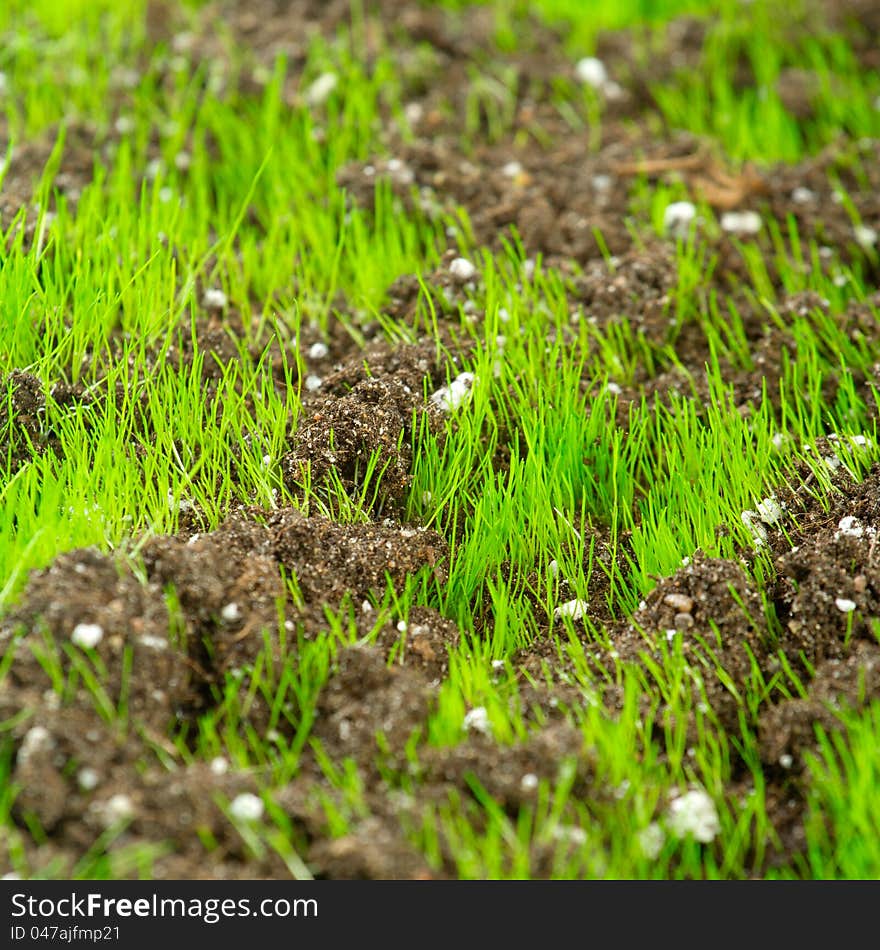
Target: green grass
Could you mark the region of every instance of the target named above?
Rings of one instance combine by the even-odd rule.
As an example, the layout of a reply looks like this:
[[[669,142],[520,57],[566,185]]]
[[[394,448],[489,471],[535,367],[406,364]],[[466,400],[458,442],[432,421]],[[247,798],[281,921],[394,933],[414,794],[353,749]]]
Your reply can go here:
[[[743,734],[732,737],[700,709],[688,684],[694,672],[672,646],[659,664],[642,671],[609,657],[604,677],[586,657],[609,644],[607,630],[553,615],[562,599],[586,600],[601,577],[606,615],[624,621],[657,583],[696,553],[737,559],[754,541],[741,516],[811,463],[819,497],[831,492],[827,471],[807,447],[823,434],[840,433],[844,462],[858,479],[877,458],[876,407],[856,385],[880,360],[878,338],[853,335],[841,317],[850,301],[869,298],[868,261],[822,275],[815,239],[775,222],[771,261],[743,245],[745,284],[729,300],[702,290],[714,263],[695,237],[678,243],[668,339],[648,341],[623,314],[604,329],[572,314],[566,276],[538,262],[529,277],[514,240],[504,254],[468,247],[484,281],[472,296],[479,322],[462,308],[448,312],[477,382],[441,435],[413,426],[413,469],[404,519],[438,529],[451,545],[448,581],[416,575],[403,591],[379,591],[375,625],[360,641],[350,604],[330,613],[316,640],[278,628],[290,650],[267,645],[254,663],[215,688],[214,708],[170,741],[185,763],[223,757],[257,777],[267,809],[263,820],[238,827],[247,854],[277,854],[293,877],[308,877],[297,831],[273,797],[299,773],[305,749],[317,758],[328,790],[320,801],[329,837],[345,836],[369,813],[364,776],[353,761],[333,762],[311,736],[318,697],[340,648],[375,640],[385,621],[429,605],[456,622],[462,634],[424,732],[411,737],[408,769],[384,766],[388,788],[417,800],[425,750],[461,745],[467,711],[485,708],[492,736],[502,746],[524,743],[546,724],[546,711],[529,705],[514,655],[544,637],[569,672],[545,667],[546,683],[574,686],[582,700],[561,711],[581,736],[594,787],[618,790],[609,797],[585,795],[577,759],[563,759],[553,780],[541,780],[533,803],[510,815],[478,776],[416,818],[402,815],[407,838],[433,865],[465,878],[737,878],[758,874],[775,834],[769,824],[753,720],[770,688],[757,677],[743,703]],[[47,136],[55,144],[35,191],[36,239],[25,239],[23,208],[0,247],[0,376],[20,369],[37,376],[49,395],[34,440],[7,411],[4,441],[31,456],[22,467],[0,458],[0,610],[15,605],[30,571],[77,547],[131,552],[132,539],[176,531],[182,505],[196,504],[213,530],[235,504],[294,505],[354,523],[370,516],[337,482],[292,495],[277,469],[301,414],[299,338],[312,327],[325,334],[340,322],[359,341],[361,317],[378,317],[390,342],[436,333],[438,300],[423,292],[411,326],[384,313],[387,289],[401,274],[427,275],[438,263],[447,226],[469,234],[467,219],[411,210],[382,187],[372,208],[352,208],[335,180],[340,167],[382,151],[381,124],[404,117],[400,66],[387,47],[367,67],[355,41],[316,39],[296,84],[299,92],[326,70],[340,78],[327,103],[313,110],[287,97],[294,70],[280,58],[257,92],[224,91],[203,64],[190,75],[184,60],[160,83],[158,66],[176,53],[148,47],[142,2],[14,2],[0,8],[0,105],[14,146]],[[529,4],[495,3],[500,50],[515,50],[526,12],[571,25],[566,47],[572,60],[593,50],[598,30],[631,26],[643,32],[639,56],[650,57],[661,25],[676,14],[698,13],[711,21],[699,65],[652,87],[657,121],[705,135],[732,161],[796,162],[834,141],[880,135],[880,77],[862,70],[842,35],[782,35],[777,3],[596,3],[589,17],[575,0]],[[845,736],[824,737],[809,765],[807,852],[777,874],[794,877],[874,877],[878,872],[874,749],[880,726],[872,707],[847,718]],[[741,313],[744,299],[797,346],[797,360],[782,362],[780,413],[767,400],[746,416],[734,406],[724,367],[754,368]],[[693,327],[709,343],[707,402],[688,392],[659,404],[637,399],[621,425],[615,388],[676,367],[677,336]],[[182,371],[174,363],[207,288],[221,289],[240,322],[240,359],[221,365],[209,387],[202,372],[216,357],[203,351]],[[128,728],[126,698],[107,695],[100,670],[73,648],[64,660],[50,644],[41,658],[54,689],[66,702],[81,685],[105,721]],[[83,116],[94,123],[98,141],[115,140],[108,162],[98,157],[74,211],[62,197],[48,216],[57,169]],[[6,859],[22,875],[57,876],[58,867],[29,868],[22,841],[45,833],[15,818],[10,721],[0,724],[0,817]],[[503,140],[514,118],[505,72],[475,70],[464,135],[475,139],[487,114],[489,139]],[[73,877],[149,876],[161,849],[116,847],[114,827],[77,862]],[[696,786],[715,802],[721,832],[711,848],[670,833],[668,801]],[[658,231],[677,186],[638,180],[632,183],[630,227],[647,238]],[[774,85],[787,68],[810,68],[817,77],[816,106],[806,122],[787,113]],[[571,83],[561,83],[553,101],[600,144],[605,108]],[[783,292],[817,291],[831,311],[781,316],[779,285]],[[765,596],[775,571],[760,549],[746,567]],[[273,384],[264,350],[274,339],[288,364],[284,385]],[[58,382],[85,386],[92,398],[72,407],[50,395]],[[744,800],[729,795],[736,757],[754,786]],[[255,702],[270,709],[270,732],[260,736],[247,721]],[[621,709],[612,717],[596,697],[609,684],[620,689]],[[735,64],[745,62],[755,85],[742,93],[732,82]],[[841,381],[835,402],[822,402],[822,383],[832,373]],[[691,714],[700,736],[692,755],[682,724]],[[871,443],[846,449],[846,437],[865,434]],[[714,214],[703,205],[708,233],[718,233]],[[230,45],[231,73],[246,60]],[[8,379],[0,403],[12,405]]]

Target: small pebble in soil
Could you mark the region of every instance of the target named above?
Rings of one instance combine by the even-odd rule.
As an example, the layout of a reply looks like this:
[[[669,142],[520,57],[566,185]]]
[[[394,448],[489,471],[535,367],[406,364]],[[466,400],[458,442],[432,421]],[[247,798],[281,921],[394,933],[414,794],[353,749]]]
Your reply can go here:
[[[744,211],[740,212],[732,211],[722,214],[720,223],[723,231],[730,233],[752,235],[757,234],[763,225],[760,215],[753,211]]]
[[[781,767],[785,769],[790,769],[794,762],[793,755],[786,753],[784,753],[779,757],[778,762]]]
[[[241,821],[257,821],[262,817],[264,809],[264,803],[258,796],[252,793],[246,792],[238,795],[232,802],[230,806],[230,813],[234,819]]]
[[[531,791],[537,788],[539,781],[538,777],[533,773],[527,773],[522,776],[520,783],[522,790],[527,791]]]
[[[464,401],[470,393],[476,378],[472,372],[462,372],[447,386],[443,386],[430,396],[432,403],[444,412],[451,412],[458,408]]]
[[[229,762],[224,756],[217,756],[211,760],[209,767],[212,774],[216,776],[221,776],[227,773],[229,769]]]
[[[222,310],[228,305],[228,298],[224,291],[218,288],[207,288],[203,294],[202,303],[206,309],[215,310]]]
[[[608,394],[615,395],[620,395],[623,391],[621,386],[614,381],[606,383],[605,390]]]
[[[397,631],[402,633],[406,633],[408,629],[408,625],[405,620],[401,620],[397,622],[396,627]]]
[[[558,618],[569,617],[573,620],[578,620],[582,618],[588,609],[588,601],[577,599],[573,599],[562,604],[556,607],[554,611],[554,616]]]
[[[696,216],[696,208],[693,203],[686,201],[678,201],[668,205],[664,211],[663,224],[666,233],[676,237],[687,237],[690,227]]]
[[[308,355],[311,359],[318,360],[324,359],[329,354],[329,347],[323,342],[319,341],[311,345],[308,351]]]
[[[320,388],[323,382],[322,378],[314,374],[310,374],[306,377],[305,386],[308,391],[315,391]]]
[[[239,619],[242,615],[241,609],[237,603],[231,602],[224,606],[221,611],[221,616],[224,621],[229,622],[233,622]]]
[[[835,599],[835,605],[840,612],[845,613],[849,613],[854,611],[857,606],[855,602],[850,599],[839,597]]]
[[[305,100],[308,106],[312,107],[316,107],[325,103],[336,88],[339,82],[339,78],[337,74],[333,72],[325,72],[316,78],[307,88],[305,92]]]
[[[710,843],[720,831],[720,823],[714,802],[706,792],[700,789],[694,789],[672,800],[667,809],[667,824],[670,832],[680,839],[691,835],[700,843]]]
[[[104,634],[104,630],[99,624],[89,623],[79,623],[74,628],[71,634],[71,641],[75,644],[83,648],[90,649],[96,647],[98,643],[102,640]]]
[[[508,161],[502,168],[502,174],[506,177],[514,179],[521,175],[523,172],[523,167],[521,163],[517,161]]]
[[[476,274],[476,268],[474,264],[465,258],[461,257],[454,258],[449,266],[450,274],[458,280],[464,282],[471,280]]]
[[[690,614],[694,606],[694,600],[690,596],[678,593],[670,593],[663,598],[664,604],[673,608],[678,612]]]
[[[463,724],[466,731],[472,731],[479,732],[486,735],[491,735],[491,723],[487,711],[485,707],[479,706],[468,711],[464,718]]]

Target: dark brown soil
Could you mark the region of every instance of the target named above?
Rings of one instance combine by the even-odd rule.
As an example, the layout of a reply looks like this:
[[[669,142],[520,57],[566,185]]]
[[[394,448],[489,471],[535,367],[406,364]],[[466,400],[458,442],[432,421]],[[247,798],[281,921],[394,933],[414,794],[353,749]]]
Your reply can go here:
[[[527,50],[499,57],[485,10],[446,15],[411,4],[375,0],[361,41],[369,61],[386,42],[398,43],[411,131],[388,119],[380,154],[340,171],[350,201],[370,209],[377,182],[386,181],[406,209],[435,218],[462,207],[470,219],[474,249],[455,236],[425,283],[440,308],[442,339],[389,345],[377,325],[360,325],[364,349],[339,324],[325,337],[312,325],[299,341],[251,338],[240,314],[202,301],[194,338],[184,330],[171,350],[154,350],[170,367],[188,367],[201,351],[206,398],[216,395],[222,364],[264,357],[277,386],[302,385],[303,411],[280,461],[280,476],[304,510],[241,508],[210,532],[193,512],[173,536],[141,538],[115,554],[75,549],[31,575],[19,603],[3,618],[0,645],[13,654],[0,697],[0,723],[13,764],[17,842],[32,866],[71,876],[99,835],[115,828],[111,852],[133,856],[122,877],[148,870],[155,878],[280,878],[299,872],[271,847],[256,848],[227,815],[229,804],[259,789],[260,767],[197,757],[199,716],[222,709],[242,742],[251,733],[287,744],[308,735],[299,771],[274,792],[290,840],[312,875],[331,878],[453,878],[459,873],[451,841],[441,840],[431,862],[413,844],[414,832],[455,794],[469,809],[482,789],[512,819],[570,764],[577,799],[617,808],[618,790],[595,775],[595,756],[564,711],[585,698],[550,638],[539,638],[510,658],[530,735],[504,744],[475,727],[453,745],[424,745],[416,763],[408,746],[426,731],[462,633],[453,620],[426,606],[397,617],[391,595],[415,580],[431,586],[447,581],[450,549],[441,533],[406,521],[414,431],[442,432],[442,414],[427,398],[468,362],[469,350],[447,332],[460,305],[479,290],[480,276],[461,282],[448,268],[456,255],[519,240],[525,257],[565,274],[572,311],[600,328],[625,320],[657,358],[640,364],[617,404],[622,427],[630,401],[679,393],[707,402],[705,333],[677,319],[680,294],[669,235],[653,234],[631,198],[633,174],[672,181],[718,210],[755,210],[766,223],[793,215],[802,234],[831,249],[822,266],[847,261],[877,281],[877,259],[856,243],[849,211],[833,198],[835,173],[865,224],[880,229],[880,144],[836,144],[800,165],[738,170],[691,135],[658,124],[649,87],[653,81],[633,35],[602,37],[598,49],[621,84],[620,96],[606,102],[602,138],[596,139],[586,114],[563,115],[547,93],[554,82],[573,82],[562,36],[535,24]],[[766,770],[768,810],[780,843],[756,874],[789,862],[804,849],[804,753],[817,748],[816,727],[840,729],[836,710],[880,699],[880,651],[871,624],[880,613],[880,466],[858,483],[837,467],[830,501],[818,501],[805,468],[778,492],[786,517],[766,530],[776,574],[764,599],[745,572],[754,550],[740,551],[744,563],[696,554],[671,577],[662,578],[631,617],[620,619],[601,606],[588,618],[604,625],[608,645],[573,624],[601,684],[611,656],[651,677],[655,659],[681,654],[694,700],[688,735],[696,738],[706,716],[725,734],[752,729]],[[195,62],[210,63],[246,94],[259,89],[278,53],[292,64],[286,98],[298,102],[309,41],[349,23],[349,2],[217,0],[186,33],[171,4],[153,0],[149,19],[155,39]],[[703,289],[742,314],[752,365],[724,364],[735,404],[747,413],[766,395],[777,409],[785,357],[796,355],[796,341],[738,291],[746,266],[732,238],[705,222],[700,233],[716,263]],[[38,453],[60,450],[46,415],[108,395],[60,380],[48,386],[22,368],[0,385],[0,450],[18,468]],[[312,662],[311,646],[334,624],[349,632],[325,658],[315,720],[306,723],[295,694],[279,711],[259,688],[234,709],[223,691],[230,677],[242,677],[266,647],[276,671]],[[34,184],[52,149],[49,137],[17,148],[0,196],[0,227],[7,228],[22,209],[28,241],[35,235]],[[71,208],[90,177],[100,140],[93,129],[71,127],[55,186]],[[481,108],[475,128],[461,129],[473,70],[508,70],[510,100]],[[663,70],[697,62],[705,26],[682,19],[665,31]],[[387,315],[420,331],[420,284],[403,273],[387,290]],[[338,524],[314,510],[327,479],[338,479],[360,512],[355,524]],[[771,266],[783,317],[828,309],[813,296],[787,294]],[[840,321],[854,332],[877,334],[869,305],[853,302]],[[327,777],[331,768],[359,770],[360,795],[345,796]],[[789,670],[752,710],[743,706],[757,675],[771,681],[784,662]],[[856,37],[878,25],[873,4],[849,2]],[[550,875],[560,844],[534,845],[532,874]],[[619,684],[605,684],[592,697],[613,717],[624,700]],[[223,33],[245,46],[246,67],[232,73]],[[736,758],[730,795],[750,791],[749,765]],[[804,83],[788,74],[786,94],[796,112]],[[602,605],[608,581],[597,571],[590,601]],[[749,241],[772,258],[767,226]],[[100,637],[88,651],[75,643],[85,626]],[[344,812],[352,830],[338,836],[330,817]],[[877,55],[866,41],[856,47],[867,64]],[[836,452],[833,439],[816,446],[823,458]],[[370,465],[383,474],[379,491],[367,475]],[[9,846],[2,847],[0,871],[9,871]],[[826,396],[832,400],[840,379],[828,377]],[[122,358],[122,340],[112,340],[111,357]],[[491,636],[491,615],[477,632]]]

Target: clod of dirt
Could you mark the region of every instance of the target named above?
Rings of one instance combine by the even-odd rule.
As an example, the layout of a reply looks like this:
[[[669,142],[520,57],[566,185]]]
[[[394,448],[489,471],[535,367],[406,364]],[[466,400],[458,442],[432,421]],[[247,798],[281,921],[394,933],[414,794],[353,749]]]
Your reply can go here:
[[[659,582],[632,617],[633,623],[612,635],[621,659],[641,663],[641,654],[650,651],[659,656],[661,639],[672,648],[678,641],[690,665],[699,671],[706,700],[726,729],[737,729],[740,703],[724,683],[713,672],[720,666],[737,690],[742,690],[752,672],[754,659],[766,662],[772,646],[772,639],[764,617],[764,608],[760,595],[749,581],[742,567],[736,562],[706,556],[698,551],[688,564]]]
[[[847,657],[824,660],[816,668],[814,678],[808,683],[807,697],[784,700],[766,709],[760,716],[759,735],[761,758],[767,765],[780,770],[790,777],[798,777],[805,767],[804,753],[818,750],[818,726],[828,733],[843,731],[843,724],[838,714],[845,710],[859,711],[880,698],[880,648],[875,644],[863,641],[855,644]]]
[[[776,567],[779,572],[777,610],[787,629],[787,640],[811,662],[845,656],[852,640],[872,639],[874,634],[867,618],[876,617],[880,611],[880,566],[875,563],[873,552],[877,538],[837,533],[797,545],[795,550],[777,559]]]
[[[393,354],[387,345],[375,347],[345,364],[323,381],[320,392],[304,403],[304,418],[293,438],[293,449],[281,459],[281,470],[288,486],[295,494],[307,479],[317,486],[325,486],[328,479],[335,477],[347,492],[361,501],[367,509],[399,508],[404,505],[410,484],[413,427],[420,424],[414,416],[423,415],[431,431],[439,433],[443,426],[433,406],[425,403],[425,388],[434,386],[443,371],[435,344],[401,347]]]
[[[1,638],[16,652],[9,674],[12,684],[44,690],[50,688],[47,663],[57,664],[66,676],[78,667],[105,669],[100,681],[113,710],[122,706],[132,718],[162,732],[191,697],[190,675],[181,650],[169,640],[168,614],[160,592],[142,585],[129,569],[97,551],[87,549],[64,553],[46,569],[31,574],[22,602],[4,617]]]
[[[663,343],[669,335],[674,309],[674,295],[678,279],[672,251],[664,245],[655,244],[643,251],[634,251],[619,258],[611,266],[603,260],[594,263],[572,281],[573,300],[583,307],[585,317],[602,328],[616,320],[626,321],[653,342]]]
[[[0,451],[9,456],[14,470],[34,457],[34,453],[44,452],[45,444],[42,416],[45,412],[45,396],[42,381],[32,374],[21,371],[13,371],[0,381]]]
[[[429,608],[417,607],[412,609],[404,629],[390,622],[379,631],[375,639],[376,646],[382,649],[387,661],[392,659],[399,665],[419,669],[434,685],[438,684],[448,674],[449,660],[449,651],[459,644],[460,632],[456,624]],[[359,632],[363,624],[366,634],[372,627],[373,610],[362,612],[359,624]]]
[[[21,692],[13,699],[32,714],[12,730],[15,747],[13,781],[20,787],[12,808],[19,821],[36,822],[51,838],[51,858],[62,875],[68,874],[102,835],[112,834],[107,848],[110,856],[132,846],[153,853],[153,878],[181,876],[194,879],[285,875],[283,866],[269,855],[261,860],[246,852],[245,845],[218,803],[255,792],[254,780],[248,775],[215,769],[204,763],[171,769],[157,763],[148,744],[139,735],[109,726],[92,708],[78,704],[61,708],[53,701],[32,706]],[[46,856],[37,848],[27,848],[25,856],[34,868],[42,867]],[[160,745],[168,741],[156,733],[149,735],[150,742]],[[214,842],[208,854],[202,841]]]
[[[446,578],[448,551],[446,543],[436,531],[420,528],[399,527],[393,523],[340,525],[322,517],[305,517],[295,510],[283,510],[266,517],[266,524],[272,533],[272,551],[276,560],[295,575],[307,603],[338,604],[345,594],[358,604],[370,594],[385,592],[387,577],[396,586],[404,584],[407,577],[429,567],[441,582]]]
[[[367,647],[351,647],[342,651],[337,660],[337,667],[319,697],[316,720],[312,735],[319,740],[335,761],[350,757],[364,765],[372,763],[376,754],[378,733],[396,755],[402,755],[406,743],[415,728],[424,724],[432,706],[433,692],[422,675],[412,670],[396,666],[388,667],[380,651]]]
[[[314,843],[308,853],[308,863],[316,877],[337,880],[428,880],[437,877],[421,854],[406,841],[397,822],[372,816],[359,822],[351,832],[339,838],[325,838]]]

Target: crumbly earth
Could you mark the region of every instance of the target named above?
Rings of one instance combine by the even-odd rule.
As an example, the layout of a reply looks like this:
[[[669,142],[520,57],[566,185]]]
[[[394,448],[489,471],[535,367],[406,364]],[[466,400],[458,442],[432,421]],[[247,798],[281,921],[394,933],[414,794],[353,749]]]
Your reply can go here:
[[[443,347],[423,333],[409,345],[385,343],[377,324],[363,324],[363,350],[340,326],[323,338],[309,326],[298,343],[301,363],[321,384],[307,392],[278,468],[290,491],[334,477],[363,509],[364,521],[349,525],[292,509],[241,508],[214,531],[205,531],[197,510],[182,516],[178,534],[138,539],[121,551],[73,550],[32,575],[20,600],[2,620],[0,646],[12,655],[0,695],[0,718],[18,792],[13,808],[20,839],[0,847],[0,872],[14,844],[36,868],[76,874],[98,835],[114,829],[113,850],[132,849],[131,876],[147,854],[156,878],[279,878],[298,872],[281,850],[254,849],[229,814],[231,803],[259,790],[255,776],[219,754],[209,764],[192,756],[202,714],[225,708],[244,743],[253,732],[282,744],[303,742],[294,684],[281,712],[259,689],[235,709],[223,692],[266,648],[276,671],[318,661],[311,647],[334,611],[357,636],[330,654],[299,771],[274,796],[289,838],[311,875],[330,878],[454,878],[459,873],[450,841],[438,842],[440,860],[429,864],[409,834],[454,794],[471,803],[479,787],[513,818],[570,761],[577,797],[605,804],[619,800],[618,790],[596,777],[592,751],[564,711],[587,700],[549,638],[540,636],[511,658],[530,735],[503,745],[476,728],[459,744],[428,746],[415,767],[407,750],[414,733],[427,729],[461,633],[453,620],[422,606],[405,623],[380,605],[417,574],[442,585],[448,577],[450,546],[438,532],[406,521],[414,425],[442,432],[443,416],[427,399],[467,360],[468,348],[449,334],[446,320],[477,287],[452,276],[448,264],[462,250],[451,236],[448,250],[424,284],[437,304]],[[625,321],[658,353],[619,394],[618,423],[625,428],[629,403],[689,394],[706,404],[709,343],[693,326],[676,326],[677,280],[669,240],[655,236],[636,242],[628,222],[632,175],[675,181],[720,209],[755,210],[767,221],[794,216],[802,235],[813,235],[877,283],[878,263],[853,238],[851,211],[833,199],[828,172],[836,171],[862,221],[880,228],[880,143],[859,143],[863,176],[854,171],[853,149],[835,145],[800,165],[749,169],[734,176],[696,137],[657,126],[649,85],[661,77],[635,56],[630,35],[603,37],[598,50],[622,85],[620,98],[609,103],[601,142],[560,114],[545,94],[553,82],[572,79],[560,35],[535,23],[530,47],[494,65],[511,71],[514,94],[503,124],[485,107],[465,149],[460,129],[472,68],[489,69],[491,25],[483,10],[456,17],[410,3],[368,2],[367,53],[385,36],[398,43],[414,139],[389,120],[383,154],[349,166],[338,175],[350,202],[370,208],[378,181],[386,182],[410,212],[430,216],[461,206],[469,213],[475,245],[498,251],[515,230],[527,254],[566,274],[570,306],[602,327]],[[693,671],[694,738],[704,715],[735,736],[744,713],[738,696],[758,668],[769,682],[785,656],[803,691],[774,686],[751,716],[768,785],[764,792],[777,841],[755,873],[787,863],[804,848],[804,756],[817,746],[816,727],[840,729],[834,710],[880,699],[880,652],[871,622],[880,615],[880,465],[858,483],[839,466],[828,504],[816,500],[806,470],[777,496],[785,517],[766,532],[776,574],[765,605],[739,560],[712,559],[699,551],[673,575],[662,579],[630,617],[613,617],[603,605],[607,579],[594,572],[590,618],[606,627],[607,645],[573,624],[596,671],[606,668],[609,649],[650,676],[654,659],[680,649]],[[218,0],[206,9],[199,32],[176,38],[178,50],[252,92],[280,52],[293,64],[286,96],[293,103],[310,38],[348,23],[348,0]],[[796,343],[739,291],[744,262],[729,233],[704,235],[716,263],[703,288],[743,315],[752,365],[724,365],[737,407],[747,414],[765,397],[780,407],[779,377]],[[165,359],[185,368],[201,350],[206,396],[215,393],[222,363],[264,358],[277,386],[301,383],[291,340],[249,338],[239,314],[203,304],[191,336],[188,323]],[[60,381],[48,390],[23,367],[0,381],[0,449],[16,467],[60,445],[40,420],[49,399],[65,407],[107,398],[108,393]],[[0,194],[0,227],[7,229],[21,208],[27,240],[35,240],[34,186],[52,147],[48,138],[16,150]],[[112,143],[79,126],[70,128],[56,187],[71,208],[91,175],[96,149],[112,162]],[[661,70],[695,63],[702,43],[702,24],[681,19],[667,27]],[[386,312],[412,326],[421,289],[416,276],[403,274],[387,289]],[[810,115],[810,77],[786,75],[784,97],[793,112]],[[220,24],[248,50],[248,68],[226,76]],[[779,312],[819,319],[828,305],[816,296],[787,294]],[[153,0],[149,24],[157,42],[174,41],[172,5]],[[871,31],[878,30],[876,5],[849,1],[836,14]],[[327,780],[328,763],[338,771],[355,765],[362,779],[358,794],[346,797]],[[855,302],[839,320],[854,333],[877,333],[866,304]],[[536,843],[531,873],[548,875],[561,845]],[[79,625],[100,625],[102,637],[89,656],[71,641]],[[613,717],[625,699],[615,684],[590,695]],[[730,795],[748,794],[751,778],[747,761],[736,760]],[[350,831],[335,834],[327,801],[349,817]],[[877,46],[859,41],[855,49],[865,65],[877,65]],[[744,239],[773,257],[766,229]],[[384,472],[379,494],[370,493],[369,465]],[[73,686],[61,697],[52,687],[73,671]],[[839,381],[832,374],[822,395],[833,400]],[[597,557],[612,556],[600,532]],[[856,379],[865,394],[876,379]],[[840,530],[847,517],[863,529]],[[491,635],[491,615],[477,632]],[[833,456],[833,440],[816,449]]]

